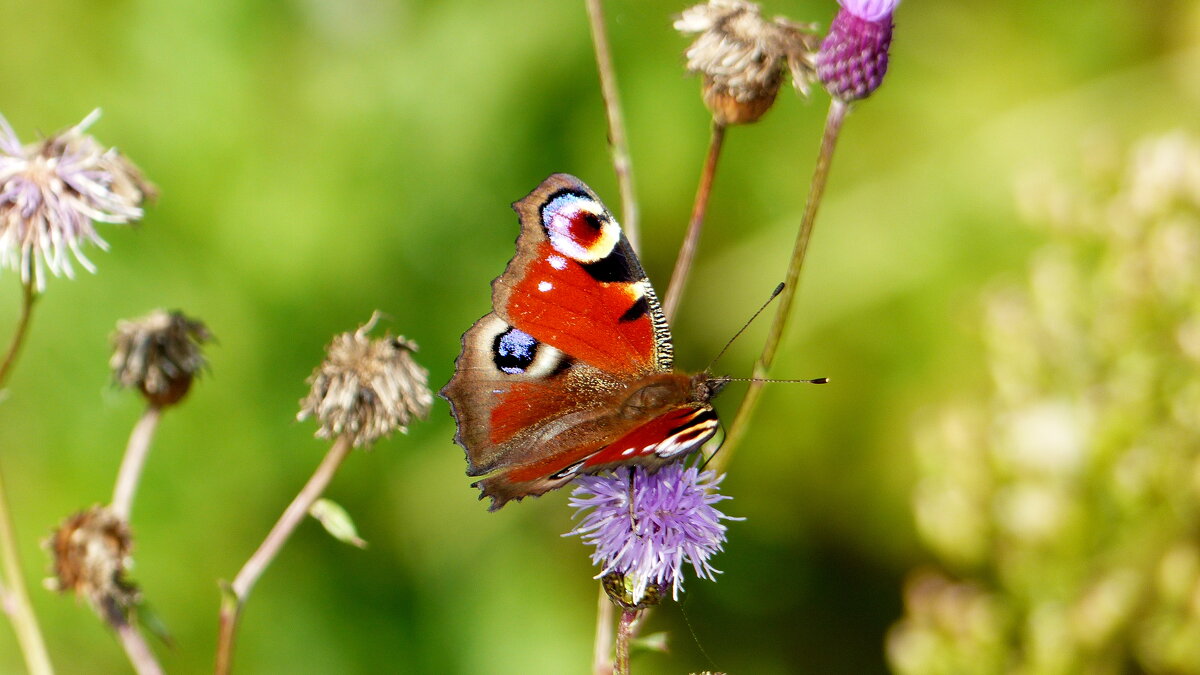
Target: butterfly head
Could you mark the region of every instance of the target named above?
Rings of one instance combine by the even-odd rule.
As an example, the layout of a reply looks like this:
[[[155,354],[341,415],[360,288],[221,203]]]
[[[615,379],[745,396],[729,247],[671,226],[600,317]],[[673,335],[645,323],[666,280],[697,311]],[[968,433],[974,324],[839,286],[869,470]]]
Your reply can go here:
[[[692,399],[697,402],[706,403],[720,393],[723,389],[732,379],[728,376],[714,376],[708,372],[702,372],[693,376],[691,381]]]

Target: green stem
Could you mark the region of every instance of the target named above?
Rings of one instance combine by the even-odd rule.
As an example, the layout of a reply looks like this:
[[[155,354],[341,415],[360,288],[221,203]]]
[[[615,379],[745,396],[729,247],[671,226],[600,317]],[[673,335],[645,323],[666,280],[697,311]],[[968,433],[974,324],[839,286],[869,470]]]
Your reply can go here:
[[[663,304],[663,311],[668,323],[672,322],[685,288],[689,274],[693,264],[701,233],[718,161],[721,152],[726,126],[714,120],[710,144],[701,176],[687,232],[680,249]]]
[[[719,474],[724,471],[744,435],[759,401],[763,384],[761,379],[767,376],[777,352],[791,310],[798,286],[799,277],[804,261],[828,176],[835,147],[845,117],[849,110],[848,104],[834,98],[829,109],[820,149],[800,227],[786,274],[784,290],[780,296],[777,310],[762,352],[754,367],[753,378],[731,425],[724,444],[712,462],[712,469]]]
[[[28,282],[23,284],[23,299],[21,311],[15,331],[3,361],[0,364],[0,390],[4,387],[18,356],[27,334],[33,308],[37,297],[34,287],[34,281],[32,277]]]
[[[614,166],[622,201],[622,225],[626,236],[636,251],[639,231],[637,202],[633,184],[632,167],[614,67],[606,31],[603,12],[602,0],[585,0],[595,50],[601,88],[608,124],[608,135]]]
[[[28,670],[36,675],[49,674],[53,671],[42,635],[27,592],[24,576],[19,558],[14,525],[8,503],[8,495],[2,472],[0,472],[0,556],[3,566],[8,609]],[[35,279],[31,278],[23,287],[23,299],[21,312],[15,332],[0,367],[0,390],[7,381],[28,332],[33,307],[37,297],[34,288]]]
[[[256,551],[241,569],[231,585],[224,589],[220,612],[219,631],[215,673],[228,674],[232,667],[232,651],[239,617],[249,594],[255,584],[308,513],[313,503],[323,494],[342,463],[353,449],[353,436],[345,433],[336,439],[333,445],[312,476],[289,505]]]

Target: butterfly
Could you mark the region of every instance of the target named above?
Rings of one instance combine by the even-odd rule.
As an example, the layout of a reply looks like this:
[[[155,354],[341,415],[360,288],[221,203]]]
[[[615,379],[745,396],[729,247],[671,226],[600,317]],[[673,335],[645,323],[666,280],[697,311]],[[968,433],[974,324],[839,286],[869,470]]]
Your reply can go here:
[[[521,221],[515,256],[492,285],[492,311],[474,323],[464,336],[452,379],[439,393],[449,401],[457,426],[455,441],[465,449],[468,475],[483,478],[475,483],[495,511],[507,502],[557,489],[580,475],[628,464],[656,468],[689,455],[717,433],[720,423],[710,401],[729,380],[704,372],[692,375],[674,370],[670,332],[654,291],[621,227],[591,189],[573,175],[553,174],[513,207]]]

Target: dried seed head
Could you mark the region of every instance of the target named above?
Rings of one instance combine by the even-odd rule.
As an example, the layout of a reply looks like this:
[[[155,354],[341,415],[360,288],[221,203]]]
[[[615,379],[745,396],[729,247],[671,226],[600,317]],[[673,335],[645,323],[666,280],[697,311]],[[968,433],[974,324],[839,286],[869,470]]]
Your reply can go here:
[[[35,279],[38,291],[44,290],[46,268],[52,274],[73,277],[72,257],[89,272],[96,269],[82,252],[81,244],[88,241],[105,251],[108,245],[93,228],[93,221],[120,224],[130,223],[142,219],[142,201],[155,195],[153,186],[143,179],[138,169],[115,149],[106,149],[84,131],[100,117],[97,109],[78,124],[40,142],[23,146],[5,119],[0,115],[0,266],[20,271],[23,284]]]
[[[310,375],[311,392],[301,403],[298,420],[314,415],[321,424],[316,437],[331,439],[345,433],[353,436],[355,446],[367,446],[397,429],[404,433],[414,417],[425,418],[432,404],[432,395],[427,386],[427,371],[411,359],[418,346],[414,342],[388,334],[379,340],[366,337],[378,318],[377,314],[355,332],[337,335],[327,349],[327,359]]]
[[[699,34],[685,53],[688,71],[703,75],[703,97],[716,122],[724,125],[743,124],[755,122],[771,107],[786,71],[790,71],[793,84],[804,96],[808,94],[809,84],[815,80],[814,61],[818,38],[815,25],[795,23],[781,17],[768,21],[761,16],[758,5],[740,0],[712,0],[685,10],[673,26],[686,35]]]
[[[152,405],[163,407],[175,404],[186,395],[194,378],[206,365],[200,346],[213,338],[202,322],[188,318],[179,311],[154,310],[150,315],[134,320],[120,320],[112,337],[113,351],[109,364],[115,380],[121,387],[137,387]]]
[[[816,60],[818,77],[832,96],[845,102],[850,102],[867,97],[879,87],[887,70],[893,27],[892,15],[900,0],[838,0],[842,5],[831,26],[829,34],[822,43]]]
[[[140,600],[140,591],[125,575],[131,563],[132,538],[127,523],[122,520],[108,507],[95,506],[67,518],[46,543],[54,559],[55,578],[47,580],[47,586],[60,592],[74,592],[77,597],[86,598],[101,615],[111,623],[123,621]]]

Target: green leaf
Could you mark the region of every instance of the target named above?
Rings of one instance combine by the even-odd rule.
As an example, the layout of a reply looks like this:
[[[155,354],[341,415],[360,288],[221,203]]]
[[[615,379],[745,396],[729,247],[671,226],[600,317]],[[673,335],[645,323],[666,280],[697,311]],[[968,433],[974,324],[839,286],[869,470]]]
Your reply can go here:
[[[367,542],[359,537],[354,523],[348,512],[342,507],[331,500],[323,498],[318,500],[309,508],[309,514],[321,523],[329,534],[340,541],[361,548],[366,548]]]

